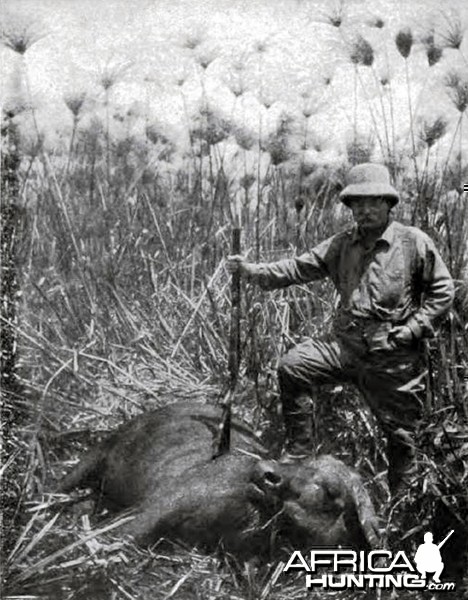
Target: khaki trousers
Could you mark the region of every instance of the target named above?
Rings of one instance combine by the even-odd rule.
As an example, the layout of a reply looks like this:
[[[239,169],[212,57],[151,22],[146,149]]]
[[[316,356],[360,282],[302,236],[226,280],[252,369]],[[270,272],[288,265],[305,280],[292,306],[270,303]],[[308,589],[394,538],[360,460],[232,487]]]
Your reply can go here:
[[[309,339],[297,345],[282,357],[278,370],[281,398],[288,445],[293,452],[302,452],[310,447],[310,430],[306,423],[311,421],[304,412],[304,398],[314,387],[323,384],[351,382],[358,387],[388,437],[389,445],[389,462],[398,469],[404,467],[413,451],[411,436],[421,418],[423,386],[417,381],[422,372],[421,352],[417,345],[394,347],[388,342],[388,334],[391,324],[377,325],[373,321],[370,325],[359,323],[348,324],[344,327],[336,324],[332,336],[324,339]]]

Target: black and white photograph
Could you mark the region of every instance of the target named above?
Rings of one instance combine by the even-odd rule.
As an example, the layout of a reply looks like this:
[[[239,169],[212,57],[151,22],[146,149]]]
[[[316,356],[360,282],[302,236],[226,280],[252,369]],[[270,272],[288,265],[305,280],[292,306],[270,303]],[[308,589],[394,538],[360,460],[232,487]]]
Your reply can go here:
[[[0,597],[6,600],[371,600],[464,600],[468,595],[468,5],[463,0],[3,0],[0,5],[1,211]]]

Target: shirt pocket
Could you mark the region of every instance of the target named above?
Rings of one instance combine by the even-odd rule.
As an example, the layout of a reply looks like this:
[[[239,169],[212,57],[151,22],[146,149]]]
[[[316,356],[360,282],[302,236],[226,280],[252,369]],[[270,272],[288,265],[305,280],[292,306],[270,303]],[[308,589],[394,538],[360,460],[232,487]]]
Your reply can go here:
[[[382,256],[378,266],[379,292],[379,300],[382,305],[389,307],[396,307],[400,302],[404,301],[405,290],[407,289],[407,278],[404,253],[402,248],[395,248],[388,254]]]

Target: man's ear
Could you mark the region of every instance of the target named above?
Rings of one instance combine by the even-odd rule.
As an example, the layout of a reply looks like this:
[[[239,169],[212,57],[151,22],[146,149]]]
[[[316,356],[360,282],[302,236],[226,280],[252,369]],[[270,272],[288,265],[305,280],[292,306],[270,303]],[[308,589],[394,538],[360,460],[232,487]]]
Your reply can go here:
[[[385,199],[388,209],[388,213],[390,213],[394,206],[393,202],[392,201],[389,197],[385,197]]]

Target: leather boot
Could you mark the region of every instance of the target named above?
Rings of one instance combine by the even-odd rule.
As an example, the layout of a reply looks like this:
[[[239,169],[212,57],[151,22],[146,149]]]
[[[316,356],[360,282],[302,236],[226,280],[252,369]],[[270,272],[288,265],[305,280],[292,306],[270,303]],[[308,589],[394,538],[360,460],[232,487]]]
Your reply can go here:
[[[294,398],[288,398],[286,402],[283,401],[283,415],[286,437],[284,451],[281,458],[281,462],[291,462],[311,456],[313,448],[312,444],[313,438],[312,432],[313,418],[311,400],[310,396],[301,395]]]
[[[387,449],[388,461],[388,481],[391,494],[393,498],[402,495],[408,491],[415,482],[418,470],[417,465],[414,441],[410,433],[400,428],[388,435]]]

